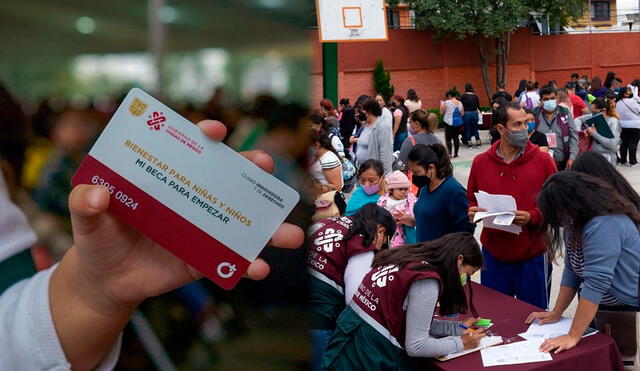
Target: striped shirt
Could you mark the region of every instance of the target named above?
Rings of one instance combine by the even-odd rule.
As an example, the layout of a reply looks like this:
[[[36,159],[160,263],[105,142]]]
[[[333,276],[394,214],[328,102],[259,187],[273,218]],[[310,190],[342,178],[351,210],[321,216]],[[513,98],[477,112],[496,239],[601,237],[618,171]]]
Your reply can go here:
[[[330,151],[328,151],[310,166],[310,171],[311,175],[321,184],[329,184],[329,183],[323,171],[333,169],[337,167],[342,166],[342,162],[336,154]]]
[[[569,259],[569,263],[574,273],[581,278],[584,279],[584,256],[582,248],[582,241],[569,236],[565,259]],[[599,304],[601,305],[614,306],[626,305],[623,301],[619,300],[609,293],[605,293],[602,298]]]

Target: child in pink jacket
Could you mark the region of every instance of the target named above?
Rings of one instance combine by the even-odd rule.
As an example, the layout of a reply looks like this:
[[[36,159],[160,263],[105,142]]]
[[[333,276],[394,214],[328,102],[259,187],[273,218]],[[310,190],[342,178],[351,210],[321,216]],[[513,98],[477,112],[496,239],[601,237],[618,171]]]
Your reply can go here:
[[[411,185],[407,176],[400,171],[395,171],[387,177],[387,186],[388,192],[382,195],[378,200],[377,204],[391,212],[397,223],[397,227],[389,246],[393,248],[409,243],[413,243],[416,241],[407,241],[407,230],[411,236],[415,236],[415,226],[403,224],[399,217],[400,215],[405,214],[413,215],[413,209],[417,199],[409,190]]]

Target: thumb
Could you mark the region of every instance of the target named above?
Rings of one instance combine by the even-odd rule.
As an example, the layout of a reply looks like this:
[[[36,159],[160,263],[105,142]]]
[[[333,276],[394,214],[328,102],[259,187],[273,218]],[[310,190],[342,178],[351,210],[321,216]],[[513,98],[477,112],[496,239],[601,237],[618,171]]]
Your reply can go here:
[[[95,230],[100,224],[109,204],[109,192],[106,187],[95,185],[78,185],[72,191],[69,196],[69,207],[71,216],[73,232],[75,237],[88,234]]]

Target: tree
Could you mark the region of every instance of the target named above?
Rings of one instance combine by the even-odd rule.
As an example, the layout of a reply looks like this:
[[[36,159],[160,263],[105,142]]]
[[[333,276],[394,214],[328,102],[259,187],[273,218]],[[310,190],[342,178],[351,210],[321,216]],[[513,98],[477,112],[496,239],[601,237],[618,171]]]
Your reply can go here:
[[[383,63],[381,59],[379,58],[376,66],[373,73],[374,83],[374,91],[382,95],[387,103],[394,94],[394,86],[390,82],[391,78],[390,76],[390,72],[384,69]]]
[[[523,20],[528,20],[533,14],[539,19],[548,19],[551,24],[558,24],[564,26],[582,16],[584,9],[584,0],[565,0],[561,1],[553,0],[403,0],[415,13],[415,20],[417,28],[424,28],[434,30],[438,39],[446,36],[453,37],[460,40],[469,37],[473,38],[478,48],[486,94],[489,99],[493,90],[489,78],[489,64],[494,61],[496,70],[496,84],[505,83],[507,76],[508,57],[510,48],[510,36],[521,24]],[[388,5],[393,6],[398,4],[400,0],[390,0]],[[492,39],[496,47],[490,46]]]

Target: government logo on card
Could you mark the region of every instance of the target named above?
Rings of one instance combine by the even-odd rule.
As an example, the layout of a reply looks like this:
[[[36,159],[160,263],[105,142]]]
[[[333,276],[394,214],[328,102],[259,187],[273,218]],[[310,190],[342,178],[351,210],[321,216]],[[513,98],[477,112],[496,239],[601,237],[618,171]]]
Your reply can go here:
[[[155,111],[150,115],[148,116],[147,125],[148,125],[150,130],[154,130],[159,131],[162,126],[164,126],[164,122],[166,121],[166,117],[164,116],[163,112]]]
[[[131,114],[135,116],[139,116],[143,114],[146,110],[148,106],[149,105],[145,103],[141,100],[137,98],[134,98],[129,107],[129,110]]]

